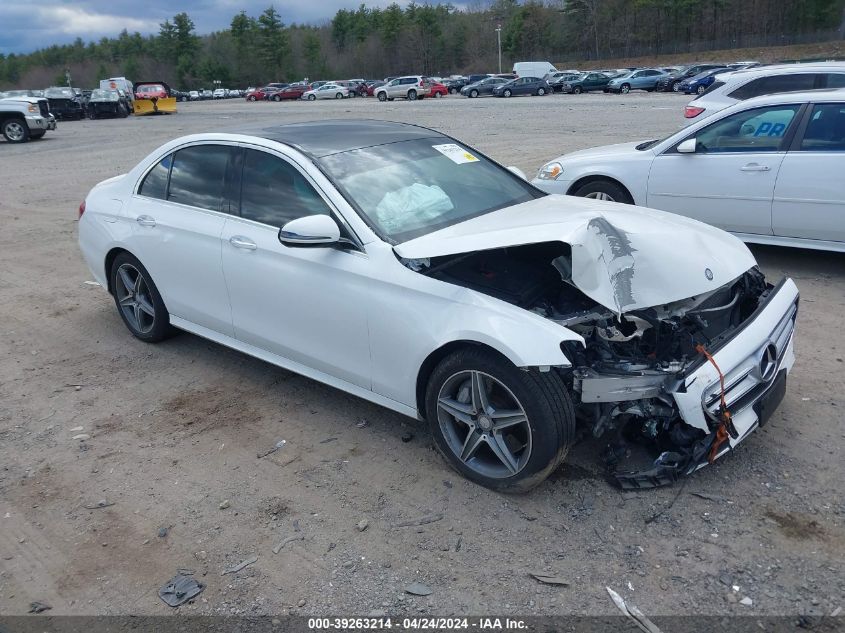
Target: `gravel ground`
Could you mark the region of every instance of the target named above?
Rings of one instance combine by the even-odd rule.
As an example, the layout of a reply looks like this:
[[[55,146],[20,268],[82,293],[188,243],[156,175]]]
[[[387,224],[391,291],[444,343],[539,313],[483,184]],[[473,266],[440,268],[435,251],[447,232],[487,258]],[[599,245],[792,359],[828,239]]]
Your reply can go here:
[[[180,134],[320,118],[380,118],[415,122],[454,135],[494,158],[533,174],[544,161],[560,153],[594,145],[667,135],[680,127],[685,99],[673,94],[599,95],[503,99],[450,98],[412,103],[365,100],[281,104],[232,101],[180,104],[178,116],[66,123],[40,141],[18,146],[0,143],[0,464],[0,614],[23,614],[35,600],[52,605],[51,614],[171,614],[156,592],[179,568],[191,569],[208,588],[183,613],[222,614],[606,614],[616,612],[603,587],[608,584],[649,614],[826,614],[843,605],[843,462],[845,256],[808,251],[753,248],[769,278],[791,275],[802,292],[795,367],[786,399],[770,423],[731,455],[672,488],[622,494],[603,481],[596,443],[578,444],[563,467],[534,492],[523,496],[501,496],[462,480],[438,457],[422,424],[188,334],[151,347],[129,336],[105,291],[93,285],[76,246],[76,207],[94,183],[127,170],[156,146]],[[570,586],[544,586],[528,575],[538,570],[564,577]],[[432,595],[418,598],[403,591],[413,581],[430,586]],[[224,570],[256,555],[258,560],[237,573],[221,575]],[[427,515],[443,518],[418,526],[396,526]],[[258,459],[282,438],[283,449]],[[90,509],[103,499],[115,505]],[[276,553],[272,547],[294,536]]]

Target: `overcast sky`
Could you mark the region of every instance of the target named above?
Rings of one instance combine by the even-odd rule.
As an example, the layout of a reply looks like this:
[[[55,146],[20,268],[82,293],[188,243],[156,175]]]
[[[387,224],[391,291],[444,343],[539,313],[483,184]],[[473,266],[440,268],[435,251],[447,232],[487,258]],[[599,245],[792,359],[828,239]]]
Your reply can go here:
[[[360,1],[338,0],[200,0],[177,2],[166,0],[81,0],[77,1],[47,0],[0,0],[0,53],[24,53],[53,44],[70,43],[78,36],[87,42],[105,36],[116,36],[124,27],[130,32],[138,31],[144,34],[157,33],[160,22],[184,10],[194,20],[199,35],[228,27],[233,15],[242,10],[255,17],[272,3],[281,14],[284,22],[311,23],[318,24],[330,19],[339,8],[358,8]],[[394,0],[367,0],[365,4],[371,7],[388,5]],[[396,0],[403,7],[408,0]]]

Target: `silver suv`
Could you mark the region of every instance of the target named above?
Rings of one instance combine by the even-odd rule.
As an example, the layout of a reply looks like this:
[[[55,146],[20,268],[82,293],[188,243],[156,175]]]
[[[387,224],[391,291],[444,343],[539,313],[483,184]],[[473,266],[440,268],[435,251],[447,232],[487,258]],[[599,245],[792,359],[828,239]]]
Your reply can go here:
[[[709,116],[739,102],[751,98],[764,95],[789,92],[801,92],[809,90],[839,88],[845,87],[845,62],[823,62],[819,63],[787,64],[757,67],[718,74],[708,90],[687,105],[684,112],[684,117],[691,120]]]
[[[429,95],[431,90],[431,84],[422,76],[419,75],[399,77],[378,88],[375,94],[379,101],[384,101],[393,100],[396,98],[404,98],[412,101]]]

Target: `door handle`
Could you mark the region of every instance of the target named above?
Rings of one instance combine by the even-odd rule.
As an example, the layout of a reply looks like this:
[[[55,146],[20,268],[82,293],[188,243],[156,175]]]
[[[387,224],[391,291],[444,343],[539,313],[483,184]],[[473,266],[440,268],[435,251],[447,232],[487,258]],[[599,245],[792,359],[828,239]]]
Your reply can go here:
[[[245,237],[241,236],[233,236],[229,238],[230,244],[237,248],[248,250],[256,250],[257,246],[254,242]]]
[[[153,227],[157,224],[153,217],[146,215],[141,215],[136,218],[136,221],[139,225],[149,227]]]
[[[741,171],[752,172],[761,172],[770,171],[770,167],[765,165],[761,165],[757,163],[748,163],[741,168]]]

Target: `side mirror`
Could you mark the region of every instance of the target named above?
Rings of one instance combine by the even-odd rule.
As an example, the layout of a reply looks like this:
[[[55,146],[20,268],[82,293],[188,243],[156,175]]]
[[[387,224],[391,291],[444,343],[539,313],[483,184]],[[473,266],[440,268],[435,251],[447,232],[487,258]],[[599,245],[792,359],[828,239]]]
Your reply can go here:
[[[302,217],[289,221],[280,229],[278,237],[281,243],[292,246],[327,245],[339,242],[340,238],[340,230],[334,219],[330,216],[321,214]]]
[[[697,140],[694,138],[689,138],[684,141],[678,145],[676,149],[678,153],[687,154],[695,153],[697,148]]]
[[[519,177],[524,180],[528,180],[526,175],[522,170],[517,167],[513,166],[508,166],[507,169]]]

